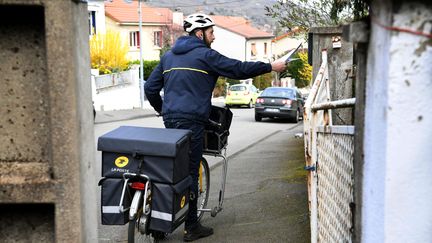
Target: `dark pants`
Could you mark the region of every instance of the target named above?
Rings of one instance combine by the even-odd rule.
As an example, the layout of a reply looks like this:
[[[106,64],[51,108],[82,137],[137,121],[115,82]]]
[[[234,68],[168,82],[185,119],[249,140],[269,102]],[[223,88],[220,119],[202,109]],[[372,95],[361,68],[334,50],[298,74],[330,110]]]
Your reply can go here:
[[[192,131],[192,136],[190,150],[191,150],[189,168],[190,176],[192,177],[191,194],[191,199],[189,203],[189,210],[188,215],[185,222],[185,229],[188,230],[193,228],[198,224],[197,217],[197,202],[198,188],[199,166],[200,161],[202,157],[203,149],[204,124],[195,121],[184,119],[168,119],[164,121],[164,123],[166,128],[188,129]]]

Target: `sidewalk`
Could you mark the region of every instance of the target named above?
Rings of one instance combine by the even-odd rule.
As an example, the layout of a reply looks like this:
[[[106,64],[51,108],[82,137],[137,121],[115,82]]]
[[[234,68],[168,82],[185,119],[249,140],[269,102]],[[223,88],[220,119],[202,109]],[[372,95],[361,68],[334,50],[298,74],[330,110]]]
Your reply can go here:
[[[214,235],[197,241],[203,243],[222,242],[226,243],[247,242],[253,243],[268,242],[286,242],[305,243],[310,242],[310,228],[309,224],[306,173],[304,169],[304,154],[303,139],[296,138],[295,134],[303,131],[303,126],[297,126],[289,129],[280,131],[229,159],[225,196],[223,210],[214,219],[207,213],[201,221],[204,225],[214,228]],[[222,168],[218,166],[211,171],[211,186],[209,208],[217,204],[218,193]],[[169,235],[163,242],[182,242],[183,229],[181,225],[176,231]]]

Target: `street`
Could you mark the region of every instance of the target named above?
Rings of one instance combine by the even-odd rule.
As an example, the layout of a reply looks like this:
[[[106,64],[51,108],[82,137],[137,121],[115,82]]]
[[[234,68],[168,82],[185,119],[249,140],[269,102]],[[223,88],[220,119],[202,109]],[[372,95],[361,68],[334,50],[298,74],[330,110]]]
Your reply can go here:
[[[282,120],[269,120],[265,119],[261,122],[254,122],[254,109],[236,108],[233,111],[233,121],[231,126],[227,154],[229,160],[224,209],[215,219],[206,214],[201,222],[215,228],[215,235],[207,239],[203,239],[202,242],[260,242],[264,241],[279,242],[308,242],[309,226],[307,212],[307,190],[305,177],[306,173],[301,169],[304,165],[302,139],[295,139],[294,134],[302,131],[302,123],[295,124]],[[152,116],[144,118],[99,124],[95,124],[95,139],[105,133],[123,125],[153,127],[163,127],[162,118]],[[127,235],[127,226],[104,226],[99,224],[99,242],[125,242]],[[216,206],[218,191],[220,187],[220,178],[221,168],[218,164],[220,158],[207,157],[211,169],[211,181],[210,206]],[[183,225],[172,234],[163,242],[181,242]],[[100,178],[100,169],[101,153],[97,152],[96,158],[97,178]]]

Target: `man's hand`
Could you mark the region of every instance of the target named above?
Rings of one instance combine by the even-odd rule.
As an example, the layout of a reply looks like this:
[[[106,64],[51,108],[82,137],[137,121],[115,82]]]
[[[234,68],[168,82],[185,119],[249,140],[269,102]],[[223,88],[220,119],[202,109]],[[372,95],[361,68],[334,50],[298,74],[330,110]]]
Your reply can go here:
[[[279,72],[283,72],[286,68],[286,64],[284,60],[277,60],[271,63],[272,69],[272,71]]]

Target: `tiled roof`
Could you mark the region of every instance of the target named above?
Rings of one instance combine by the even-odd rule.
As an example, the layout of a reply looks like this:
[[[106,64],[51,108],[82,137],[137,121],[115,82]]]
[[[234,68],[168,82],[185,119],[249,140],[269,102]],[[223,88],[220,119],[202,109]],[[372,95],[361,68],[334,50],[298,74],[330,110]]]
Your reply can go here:
[[[262,31],[252,26],[245,18],[241,17],[225,16],[212,15],[210,16],[215,22],[216,26],[220,27],[240,35],[245,37],[246,39],[261,38],[272,38],[275,37],[271,34],[264,31]]]
[[[272,41],[272,42],[276,42],[285,38],[288,37],[294,36],[299,33],[303,31],[303,30],[299,28],[295,28],[290,32],[288,32],[279,36],[275,37]]]
[[[107,16],[120,23],[139,23],[138,5],[138,1],[134,1],[131,3],[127,3],[123,0],[113,0],[111,1],[105,1],[105,12]],[[168,24],[172,23],[172,11],[167,8],[152,8],[142,4],[142,22],[149,24]]]

